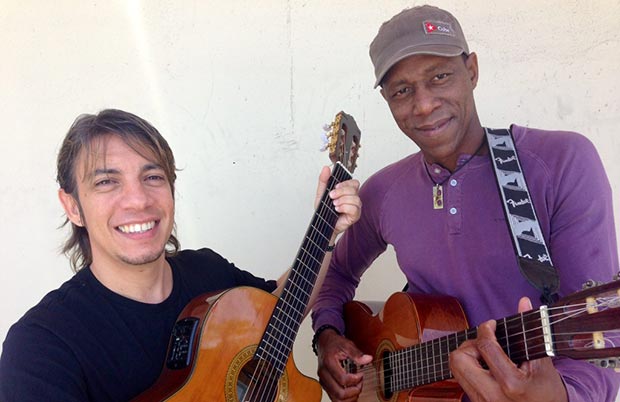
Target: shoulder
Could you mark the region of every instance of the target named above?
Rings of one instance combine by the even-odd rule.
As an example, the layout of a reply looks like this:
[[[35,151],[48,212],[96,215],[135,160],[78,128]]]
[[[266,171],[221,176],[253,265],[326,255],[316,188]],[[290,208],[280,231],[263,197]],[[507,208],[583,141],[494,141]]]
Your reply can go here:
[[[171,261],[189,268],[203,268],[212,265],[226,265],[230,264],[225,258],[211,249],[207,248],[202,248],[195,250],[190,250],[188,249],[180,251],[173,256],[168,258]]]
[[[237,268],[231,263],[219,254],[208,248],[200,248],[202,249],[190,250],[188,249],[180,251],[172,257],[168,257],[168,261],[176,272],[189,283],[206,283],[211,282],[213,277],[221,278],[230,276]]]
[[[544,176],[558,185],[567,185],[574,181],[592,180],[603,183],[607,180],[601,159],[592,141],[582,134],[570,131],[550,130],[544,130],[513,125],[511,126],[517,149],[524,171],[529,175],[535,174]]]
[[[86,306],[92,298],[92,276],[88,268],[84,268],[77,273],[58,288],[46,294],[39,303],[26,312],[24,316],[17,322],[29,325],[34,324],[42,326],[48,325],[57,327],[66,321],[55,319],[59,316],[79,316],[81,311],[85,310]]]
[[[223,289],[232,287],[245,285],[257,287],[271,291],[273,286],[274,281],[267,281],[239,268],[231,262],[216,252],[208,248],[203,248],[195,250],[185,250],[181,251],[174,256],[167,258],[173,268],[188,287],[199,293]],[[193,289],[197,287],[201,289]]]
[[[87,286],[87,271],[80,271],[59,288],[50,292],[42,298],[40,302],[26,312],[9,330],[3,345],[2,365],[4,369],[7,362],[17,365],[22,361],[36,361],[42,364],[50,360],[45,360],[44,356],[53,354],[58,364],[68,365],[70,361],[74,363],[71,346],[67,342],[76,332],[76,328],[80,328],[84,316],[91,308],[93,301]]]
[[[593,143],[583,134],[571,131],[553,130],[546,130],[512,125],[511,128],[517,147],[517,149],[520,154],[524,152],[532,156],[539,155],[547,160],[555,161],[557,163],[565,163],[570,162],[579,163],[583,161],[589,162],[593,159],[600,160],[596,149]]]
[[[421,160],[422,154],[419,152],[408,156],[398,161],[386,166],[373,174],[365,181],[360,191],[360,196],[367,197],[373,195],[385,194],[393,187],[398,186],[402,180],[410,180],[416,176],[411,174],[412,170],[419,169],[422,165]]]

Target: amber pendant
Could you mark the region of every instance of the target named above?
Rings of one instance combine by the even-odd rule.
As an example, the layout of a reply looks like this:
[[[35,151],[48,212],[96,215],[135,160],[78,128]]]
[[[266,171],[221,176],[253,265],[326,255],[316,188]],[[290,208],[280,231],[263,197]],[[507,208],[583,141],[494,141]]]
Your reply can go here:
[[[441,185],[437,184],[433,187],[433,208],[436,209],[443,209],[444,202],[443,201],[443,189]]]

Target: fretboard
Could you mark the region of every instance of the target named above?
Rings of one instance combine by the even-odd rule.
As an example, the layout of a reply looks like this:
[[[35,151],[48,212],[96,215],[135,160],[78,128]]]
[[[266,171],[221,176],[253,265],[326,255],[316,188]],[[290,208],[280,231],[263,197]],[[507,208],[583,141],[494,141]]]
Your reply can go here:
[[[324,258],[328,244],[333,234],[338,215],[328,194],[340,182],[351,179],[351,175],[342,164],[337,163],[334,167],[326,189],[317,207],[292,266],[291,271],[255,354],[255,358],[268,361],[272,367],[277,379],[283,373],[296,336],[301,323]]]
[[[387,394],[448,379],[452,377],[448,359],[449,353],[456,349],[465,341],[477,338],[477,327],[428,341],[400,350],[386,353],[383,357],[384,379]],[[541,324],[541,311],[532,311],[497,320],[496,337],[505,352],[511,360],[517,363],[546,356],[545,346]]]

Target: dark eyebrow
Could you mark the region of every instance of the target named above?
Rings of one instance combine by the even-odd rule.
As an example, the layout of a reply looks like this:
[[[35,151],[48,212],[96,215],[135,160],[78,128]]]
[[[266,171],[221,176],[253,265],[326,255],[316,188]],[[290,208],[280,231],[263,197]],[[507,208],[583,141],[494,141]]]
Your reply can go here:
[[[453,66],[448,63],[444,61],[439,61],[432,64],[422,71],[423,74],[431,74],[448,69],[449,70],[454,70]],[[394,87],[409,83],[407,79],[402,79],[396,82],[390,83],[389,82],[389,86]],[[388,84],[387,74],[383,81],[382,88],[387,88]]]
[[[438,70],[450,69],[454,69],[453,68],[451,64],[445,62],[441,63],[439,62],[430,66],[426,69],[423,71],[426,73],[432,73]]]
[[[92,173],[92,177],[104,175],[104,176],[109,175],[120,174],[120,170],[113,168],[98,168]],[[164,170],[162,166],[156,163],[148,163],[142,167],[141,171],[144,172],[155,170]]]
[[[143,166],[142,171],[144,172],[152,170],[166,170],[160,164],[154,163],[150,163]]]
[[[100,168],[102,169],[97,169],[94,171],[92,175],[93,177],[103,175],[119,174],[121,172],[120,171],[116,169],[104,168]]]

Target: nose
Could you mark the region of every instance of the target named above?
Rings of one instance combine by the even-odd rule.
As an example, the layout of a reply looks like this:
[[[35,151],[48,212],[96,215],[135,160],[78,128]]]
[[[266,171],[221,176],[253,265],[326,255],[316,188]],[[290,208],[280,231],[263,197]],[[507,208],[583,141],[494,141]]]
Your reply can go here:
[[[140,210],[143,209],[149,205],[151,201],[151,198],[149,193],[143,182],[138,180],[139,181],[126,182],[124,183],[122,197],[122,204],[124,208]]]
[[[435,109],[439,107],[441,103],[438,97],[428,88],[421,87],[416,90],[414,94],[413,105],[413,111],[414,115],[423,116],[430,115]]]

